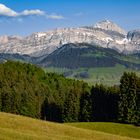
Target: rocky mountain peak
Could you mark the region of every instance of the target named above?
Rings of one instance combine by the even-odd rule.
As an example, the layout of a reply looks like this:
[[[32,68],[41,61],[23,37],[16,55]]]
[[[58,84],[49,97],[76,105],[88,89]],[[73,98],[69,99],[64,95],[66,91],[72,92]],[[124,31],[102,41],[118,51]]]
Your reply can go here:
[[[0,53],[12,53],[26,54],[30,55],[35,56],[49,55],[50,54],[59,48],[63,45],[71,43],[87,43],[93,45],[97,45],[105,48],[109,48],[117,50],[119,52],[128,53],[139,52],[140,50],[140,32],[139,30],[131,31],[127,34],[123,29],[113,22],[108,20],[104,20],[100,22],[99,22],[93,26],[89,26],[73,28],[61,28],[44,32],[37,32],[30,35],[24,38],[23,38],[16,36],[1,36],[0,39]]]
[[[108,20],[104,20],[99,22],[94,25],[94,28],[98,28],[102,29],[107,30],[118,32],[124,35],[126,35],[127,34],[125,30],[124,30],[116,24],[113,22]]]

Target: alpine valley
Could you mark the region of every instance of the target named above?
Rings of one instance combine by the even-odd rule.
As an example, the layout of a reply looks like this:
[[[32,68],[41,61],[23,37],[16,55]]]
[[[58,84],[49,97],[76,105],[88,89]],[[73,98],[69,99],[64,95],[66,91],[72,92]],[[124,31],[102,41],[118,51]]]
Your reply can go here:
[[[87,26],[76,28],[70,28],[56,29],[51,31],[43,32],[38,32],[26,37],[12,36],[0,36],[0,61],[2,62],[6,60],[15,60],[27,62],[35,64],[42,67],[47,71],[52,72],[57,72],[62,74],[67,77],[81,79],[93,84],[94,83],[102,83],[108,85],[119,84],[119,80],[121,76],[124,71],[134,71],[139,74],[140,66],[140,30],[135,30],[127,32],[120,27],[116,24],[108,20],[104,20],[92,26]]]

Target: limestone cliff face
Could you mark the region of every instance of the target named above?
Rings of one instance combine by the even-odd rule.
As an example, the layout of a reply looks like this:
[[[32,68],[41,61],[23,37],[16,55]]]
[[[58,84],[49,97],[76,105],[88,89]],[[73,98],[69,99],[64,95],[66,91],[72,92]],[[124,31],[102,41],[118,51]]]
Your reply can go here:
[[[119,26],[112,22],[107,20],[98,23],[93,26],[89,26],[77,28],[70,28],[56,29],[51,31],[34,33],[28,37],[22,38],[14,36],[4,36],[0,37],[0,52],[3,53],[13,53],[26,54],[34,56],[48,55],[63,45],[69,43],[87,43],[97,45],[106,48],[111,48],[117,50],[118,52],[129,53],[140,51],[140,31],[134,31],[128,32],[128,34],[122,29]]]
[[[125,34],[127,34],[126,31],[121,28],[116,24],[111,21],[107,20],[104,20],[94,25],[95,28],[100,28],[106,30],[115,31],[120,33],[121,34],[127,35]]]
[[[132,43],[140,45],[140,30],[136,30],[128,32],[127,37],[129,41],[130,39],[130,43],[131,41]]]

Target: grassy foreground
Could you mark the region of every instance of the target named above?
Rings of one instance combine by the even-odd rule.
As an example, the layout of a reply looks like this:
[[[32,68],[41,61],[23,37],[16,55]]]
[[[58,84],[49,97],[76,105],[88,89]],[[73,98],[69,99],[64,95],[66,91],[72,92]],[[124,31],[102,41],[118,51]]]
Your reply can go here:
[[[107,133],[114,134],[122,136],[133,137],[131,138],[136,138],[140,139],[140,127],[137,127],[133,125],[125,124],[114,123],[106,122],[92,122],[88,123],[85,122],[81,123],[68,123],[68,125],[73,126],[75,126],[77,128],[83,128],[87,130],[94,130]]]
[[[69,126],[65,124],[61,124],[49,122],[47,122],[26,117],[14,115],[6,113],[0,113],[0,140],[134,140],[134,138],[124,137],[97,131],[80,128],[72,127],[74,126]]]

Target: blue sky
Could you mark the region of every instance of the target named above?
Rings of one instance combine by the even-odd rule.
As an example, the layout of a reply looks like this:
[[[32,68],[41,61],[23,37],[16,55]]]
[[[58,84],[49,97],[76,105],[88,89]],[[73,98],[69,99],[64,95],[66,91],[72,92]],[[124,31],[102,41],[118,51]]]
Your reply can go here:
[[[130,30],[140,28],[140,0],[0,0],[0,35],[20,35],[25,36],[38,31],[45,31],[61,27],[75,27],[87,25],[92,25],[99,21],[106,19],[110,20],[118,24],[126,30]]]

